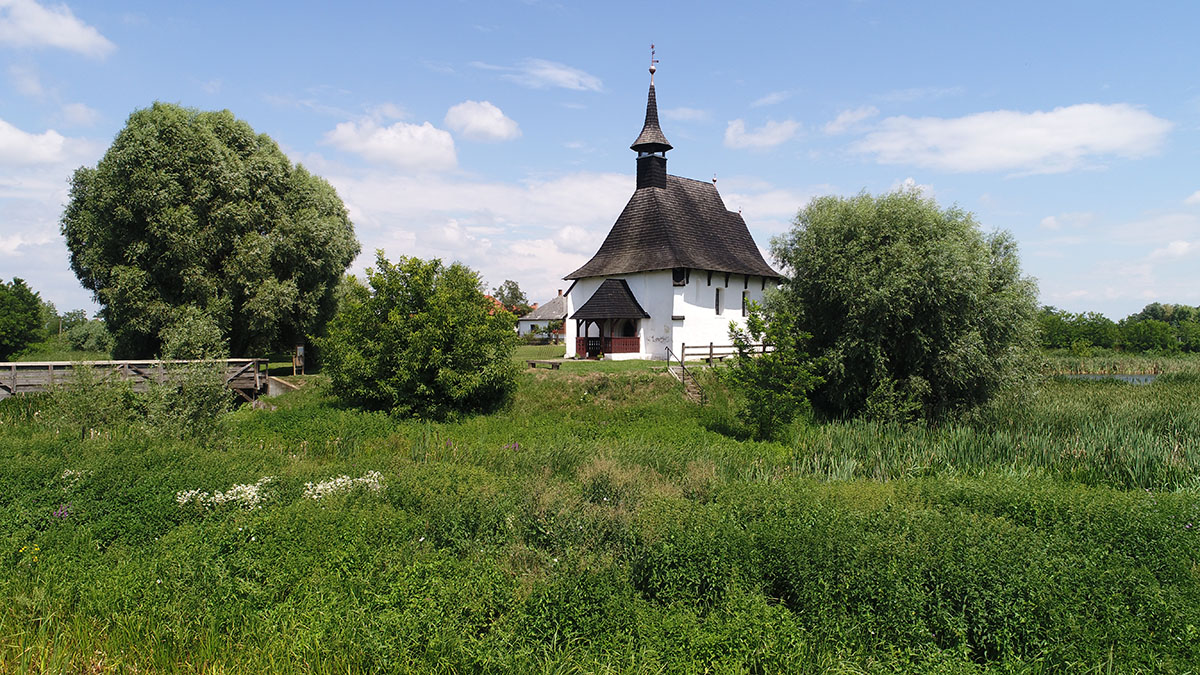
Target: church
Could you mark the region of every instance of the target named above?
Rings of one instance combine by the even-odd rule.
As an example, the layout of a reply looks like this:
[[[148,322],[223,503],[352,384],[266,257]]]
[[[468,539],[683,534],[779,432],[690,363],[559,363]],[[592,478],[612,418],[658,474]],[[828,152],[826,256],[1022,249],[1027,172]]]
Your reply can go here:
[[[763,258],[740,214],[727,210],[713,182],[692,180],[666,173],[666,152],[673,149],[659,126],[654,79],[655,68],[653,60],[644,127],[630,148],[636,152],[636,189],[597,252],[587,263],[564,278],[572,283],[566,294],[566,356],[582,358],[601,356],[612,359],[667,359],[668,347],[677,359],[683,345],[729,344],[729,321],[743,325],[748,301],[761,302],[766,288],[777,284],[781,277]]]

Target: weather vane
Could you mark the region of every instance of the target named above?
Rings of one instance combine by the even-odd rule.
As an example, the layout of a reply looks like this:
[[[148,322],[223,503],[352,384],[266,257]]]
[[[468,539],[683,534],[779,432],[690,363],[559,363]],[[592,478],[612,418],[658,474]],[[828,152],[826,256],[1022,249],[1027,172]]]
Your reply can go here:
[[[651,84],[653,84],[654,76],[656,69],[656,64],[660,61],[655,58],[655,46],[652,42],[651,47],[651,51],[650,66],[649,71],[651,75]]]

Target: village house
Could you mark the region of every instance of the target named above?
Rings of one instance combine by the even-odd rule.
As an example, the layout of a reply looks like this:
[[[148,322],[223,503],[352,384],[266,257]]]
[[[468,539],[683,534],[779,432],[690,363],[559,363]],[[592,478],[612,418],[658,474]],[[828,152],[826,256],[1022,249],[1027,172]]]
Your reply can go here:
[[[560,288],[557,297],[539,306],[535,304],[531,311],[518,319],[517,329],[519,336],[527,336],[536,331],[541,332],[551,323],[555,321],[564,321],[566,317],[566,299]]]
[[[693,180],[667,174],[665,153],[672,148],[659,126],[653,64],[643,129],[631,147],[636,153],[636,189],[596,254],[584,265],[564,278],[573,282],[566,294],[566,357],[667,359],[669,350],[678,359],[682,345],[727,344],[730,320],[744,326],[747,302],[761,301],[768,286],[777,284],[781,276],[763,258],[740,214],[727,210],[713,182]]]

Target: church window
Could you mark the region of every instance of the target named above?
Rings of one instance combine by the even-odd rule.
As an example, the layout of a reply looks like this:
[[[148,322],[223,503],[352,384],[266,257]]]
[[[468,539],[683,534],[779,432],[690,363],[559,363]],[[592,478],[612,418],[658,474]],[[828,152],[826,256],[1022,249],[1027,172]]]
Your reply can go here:
[[[715,288],[715,312],[718,316],[723,314],[722,301],[722,288]]]
[[[744,317],[748,316],[749,307],[748,307],[750,299],[748,290],[744,290],[742,294],[742,316]]]

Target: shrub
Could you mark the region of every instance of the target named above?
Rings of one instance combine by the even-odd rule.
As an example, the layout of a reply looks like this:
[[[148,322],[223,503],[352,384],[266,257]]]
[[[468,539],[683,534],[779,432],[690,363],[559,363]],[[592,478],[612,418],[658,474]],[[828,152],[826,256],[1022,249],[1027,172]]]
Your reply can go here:
[[[792,275],[767,302],[771,317],[793,316],[796,329],[811,333],[813,354],[824,359],[823,383],[814,390],[813,405],[831,417],[911,410],[930,420],[977,407],[1033,370],[1032,350],[1036,344],[1036,286],[1032,279],[1021,276],[1015,241],[1006,232],[982,235],[972,215],[957,208],[942,209],[915,190],[902,190],[878,197],[862,194],[851,198],[819,197],[798,213],[793,231],[773,241],[773,252]]]
[[[64,336],[72,349],[81,351],[102,352],[109,352],[113,347],[113,339],[103,321],[98,319],[94,319],[78,323],[64,330]]]
[[[40,337],[41,332],[41,302],[37,293],[33,292],[22,279],[14,278],[10,284],[0,282],[0,361],[7,360]]]
[[[729,334],[737,353],[729,368],[722,372],[723,377],[740,395],[739,416],[754,439],[767,440],[774,438],[799,415],[809,409],[808,393],[822,381],[813,373],[814,363],[807,353],[805,343],[811,335],[796,328],[794,315],[783,313],[766,320],[760,306],[752,302],[744,331],[731,321]],[[755,352],[754,344],[771,346],[773,351]]]
[[[371,292],[367,297],[351,297],[329,326],[327,336],[317,341],[334,393],[348,402],[365,408],[387,410],[403,416],[439,419],[459,413],[489,411],[507,403],[516,387],[516,365],[509,359],[516,342],[513,315],[496,309],[483,293],[478,275],[462,264],[443,265],[441,261],[402,257],[395,265],[378,253],[375,269],[366,271]]]

